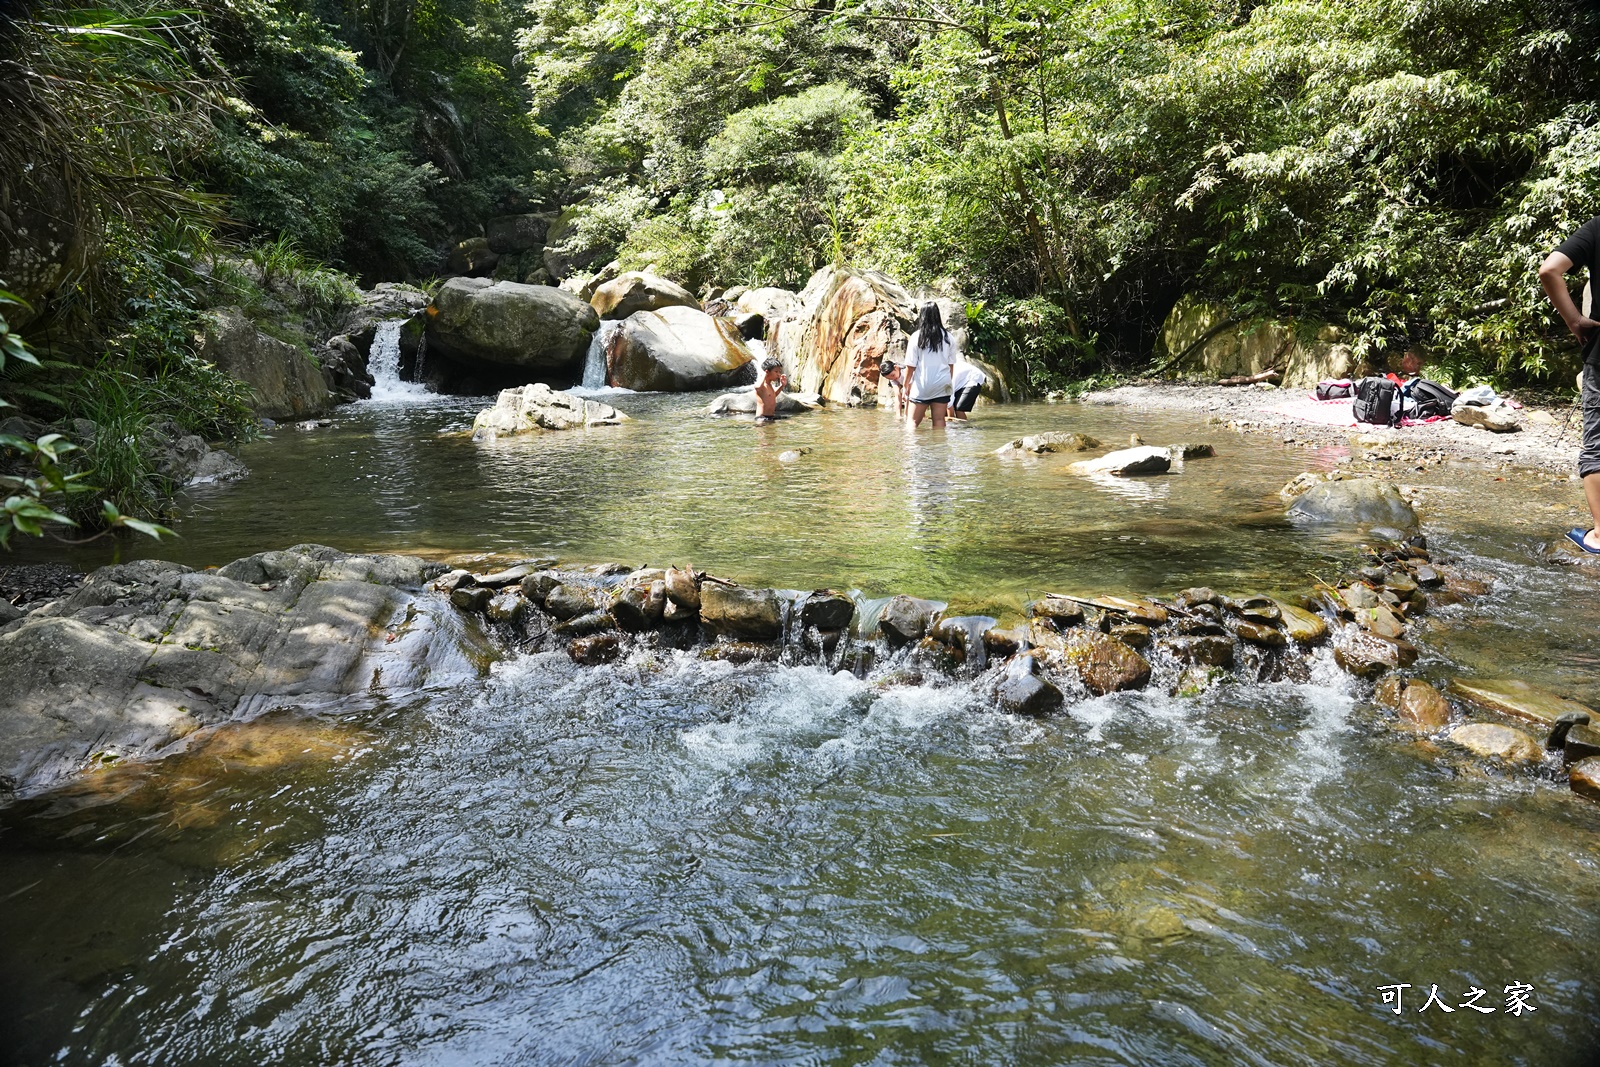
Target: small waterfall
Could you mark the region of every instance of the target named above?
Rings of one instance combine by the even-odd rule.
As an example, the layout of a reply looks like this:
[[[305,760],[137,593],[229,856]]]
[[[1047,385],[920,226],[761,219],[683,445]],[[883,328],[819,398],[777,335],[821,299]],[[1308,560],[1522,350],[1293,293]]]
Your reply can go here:
[[[591,338],[586,358],[581,384],[582,388],[592,390],[607,388],[607,364],[606,349],[610,339],[621,326],[621,321],[613,320],[604,320]]]
[[[406,320],[391,320],[378,324],[368,358],[368,370],[374,381],[370,402],[405,402],[433,398],[433,394],[422,383],[401,381],[399,374],[400,350],[400,336]]]

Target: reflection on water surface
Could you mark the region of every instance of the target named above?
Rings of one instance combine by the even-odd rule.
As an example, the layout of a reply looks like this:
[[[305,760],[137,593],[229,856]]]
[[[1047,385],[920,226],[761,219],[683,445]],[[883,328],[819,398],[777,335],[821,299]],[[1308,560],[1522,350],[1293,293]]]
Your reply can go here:
[[[1577,1064],[1600,1036],[1592,947],[1600,935],[1600,810],[1552,781],[1499,775],[1395,736],[1326,663],[1310,685],[1226,686],[1189,701],[1146,692],[1092,700],[1044,723],[1000,716],[966,683],[885,687],[810,668],[728,666],[683,656],[648,656],[581,672],[559,655],[503,661],[482,685],[234,727],[157,769],[115,768],[66,792],[12,809],[0,830],[0,1032],[28,1063],[648,1063]],[[309,539],[351,548],[693,562],[738,579],[930,594],[1003,613],[1037,590],[1167,592],[1199,581],[1230,589],[1293,588],[1347,558],[1350,541],[1284,525],[1271,498],[1311,454],[1211,432],[1221,454],[1169,479],[1102,486],[1061,473],[1070,456],[1003,461],[989,453],[1023,431],[1075,428],[1119,445],[1134,427],[1149,441],[1194,440],[1206,427],[1070,405],[983,412],[974,428],[911,438],[874,413],[830,412],[765,428],[692,419],[693,398],[620,397],[636,425],[485,446],[437,433],[467,424],[467,404],[351,410],[327,433],[283,432],[246,450],[253,477],[202,495],[176,552],[199,564]],[[1486,487],[1466,507],[1447,503],[1461,476],[1415,473],[1440,489],[1429,535],[1501,579],[1492,597],[1434,620],[1422,673],[1515,673],[1599,704],[1592,637],[1600,584],[1534,563],[1536,533],[1511,518],[1572,490]],[[1475,986],[1498,1008],[1511,982],[1532,984],[1534,1014],[1416,1013],[1431,984],[1457,1004]],[[1405,1014],[1392,1015],[1377,989],[1409,982]]]

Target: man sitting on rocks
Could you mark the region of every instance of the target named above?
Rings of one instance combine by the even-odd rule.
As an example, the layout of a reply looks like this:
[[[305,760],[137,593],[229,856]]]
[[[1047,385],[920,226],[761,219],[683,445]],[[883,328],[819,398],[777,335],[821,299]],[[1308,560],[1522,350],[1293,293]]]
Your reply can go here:
[[[773,422],[778,418],[776,410],[778,395],[788,384],[781,360],[775,357],[769,357],[762,365],[763,375],[754,389],[757,400],[757,424]]]
[[[1600,279],[1600,215],[1584,224],[1544,260],[1539,270],[1540,284],[1568,328],[1583,347],[1584,365],[1581,390],[1583,430],[1578,466],[1592,520],[1589,530],[1573,529],[1567,536],[1586,552],[1600,555],[1600,323],[1577,308],[1567,287],[1565,275],[1577,267],[1588,268],[1591,287]]]

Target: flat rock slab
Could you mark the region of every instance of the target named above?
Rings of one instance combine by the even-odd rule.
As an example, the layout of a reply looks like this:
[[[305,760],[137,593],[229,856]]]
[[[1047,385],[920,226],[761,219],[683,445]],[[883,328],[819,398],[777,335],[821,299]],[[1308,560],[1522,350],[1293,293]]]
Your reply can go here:
[[[160,561],[140,561],[99,569],[71,593],[6,626],[0,639],[0,785],[13,792],[41,789],[97,760],[145,757],[207,724],[259,714],[291,698],[334,697],[368,688],[376,673],[365,661],[388,621],[405,599],[402,588],[417,588],[439,568],[418,559],[348,555],[322,546],[310,545],[248,557],[211,573]]]
[[[1481,707],[1550,728],[1563,713],[1586,713],[1600,725],[1600,715],[1584,705],[1516,679],[1465,681],[1457,678],[1450,683],[1450,690],[1460,697]],[[1600,730],[1593,726],[1574,726],[1568,735],[1571,739],[1587,745],[1600,746]]]
[[[1145,476],[1168,473],[1173,464],[1173,456],[1169,449],[1150,446],[1139,446],[1111,452],[1097,459],[1075,462],[1067,468],[1075,473],[1088,475],[1103,474],[1127,477],[1132,476]]]

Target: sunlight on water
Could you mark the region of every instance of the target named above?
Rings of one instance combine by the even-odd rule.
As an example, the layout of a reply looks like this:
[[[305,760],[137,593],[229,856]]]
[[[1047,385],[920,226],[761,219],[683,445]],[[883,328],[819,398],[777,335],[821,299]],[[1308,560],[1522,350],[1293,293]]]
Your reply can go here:
[[[1600,1039],[1593,947],[1600,932],[1600,809],[1548,777],[1500,774],[1382,726],[1360,687],[1319,652],[1307,683],[1223,684],[1189,699],[1154,690],[1084,699],[1045,721],[1000,714],[987,675],[910,683],[892,659],[864,679],[813,666],[735,665],[642,649],[607,667],[579,669],[563,654],[508,655],[479,682],[391,700],[376,695],[224,729],[157,767],[121,767],[7,811],[0,823],[0,1037],[27,1064],[825,1063],[830,1064],[1576,1064]],[[310,539],[353,548],[693,564],[745,582],[862,590],[865,630],[888,593],[907,591],[1010,620],[1040,591],[1168,593],[1201,581],[1232,592],[1299,588],[1348,561],[1354,539],[1284,523],[1277,487],[1324,456],[1187,422],[1073,405],[980,409],[974,427],[916,437],[875,412],[829,411],[764,427],[696,415],[708,398],[630,394],[615,401],[638,420],[624,427],[475,446],[464,433],[480,400],[347,407],[324,433],[285,432],[245,450],[252,477],[198,494],[171,553],[198,565]],[[1427,514],[1429,538],[1498,580],[1489,598],[1427,617],[1419,672],[1436,680],[1473,671],[1522,676],[1600,703],[1593,620],[1600,616],[1600,584],[1539,562],[1539,527],[1520,516],[1571,491],[1483,482]],[[1071,428],[1120,446],[1133,424],[1148,441],[1211,439],[1220,454],[1158,481],[1106,484],[1065,472],[1074,455],[999,459],[993,449],[1026,432]],[[1508,982],[1531,983],[1537,1014],[1392,1014],[1378,987],[1486,989],[1498,1008]]]

